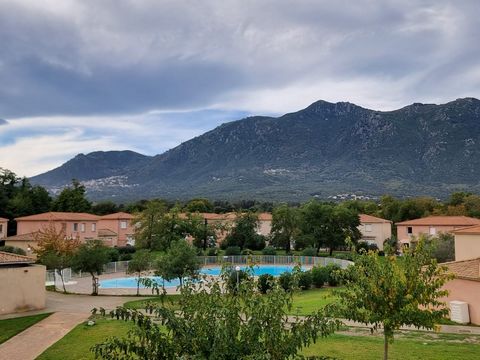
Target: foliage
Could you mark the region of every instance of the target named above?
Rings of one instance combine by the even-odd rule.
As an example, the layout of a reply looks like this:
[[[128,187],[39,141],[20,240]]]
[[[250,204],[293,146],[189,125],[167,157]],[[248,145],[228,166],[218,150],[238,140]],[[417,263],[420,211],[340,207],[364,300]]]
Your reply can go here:
[[[265,247],[262,251],[262,254],[265,255],[274,255],[272,256],[276,255],[277,252],[275,248],[271,246],[269,246]]]
[[[92,205],[92,206],[91,210],[93,214],[100,215],[100,216],[115,213],[123,210],[122,206],[118,206],[118,205],[111,201],[103,201]]]
[[[52,205],[52,210],[56,211],[65,212],[90,212],[92,208],[92,203],[85,197],[86,191],[85,186],[81,185],[75,178],[72,182],[72,186],[64,188],[58,196],[54,201]]]
[[[137,226],[135,232],[135,243],[139,248],[154,249],[166,249],[168,246],[161,241],[160,237],[165,231],[165,223],[163,222],[163,218],[167,211],[166,203],[157,200],[153,200],[148,202],[145,209],[141,212],[137,214],[133,222]]]
[[[112,311],[111,316],[135,322],[135,327],[126,338],[111,338],[104,342],[96,345],[93,349],[97,358],[108,359],[121,359],[140,358],[145,360],[156,359],[238,359],[279,360],[295,358],[303,347],[307,346],[319,338],[331,334],[338,326],[338,321],[327,319],[319,312],[304,318],[290,319],[286,316],[292,305],[292,296],[276,286],[265,294],[258,293],[256,283],[252,278],[242,282],[234,297],[231,290],[225,294],[221,280],[212,280],[199,289],[194,283],[188,281],[182,289],[177,311],[159,304],[153,304],[147,307],[147,311],[153,314],[163,326],[162,330],[156,321],[139,311],[121,308]]]
[[[312,281],[313,285],[318,288],[320,288],[324,286],[324,285],[328,280],[328,269],[325,267],[320,266],[316,266],[311,269]]]
[[[274,287],[275,283],[275,279],[272,275],[268,274],[263,274],[258,277],[258,290],[263,294],[265,294]]]
[[[225,255],[228,256],[237,256],[241,254],[241,250],[240,247],[236,246],[230,246],[225,249]]]
[[[209,256],[218,256],[218,249],[215,247],[211,247],[213,248],[208,248],[207,251],[206,255]]]
[[[116,247],[116,248],[120,255],[121,254],[132,254],[136,252],[136,247],[128,245],[124,246],[122,246]]]
[[[303,290],[307,290],[311,288],[313,280],[311,271],[301,271],[298,275],[298,286]]]
[[[142,277],[146,274],[150,269],[152,265],[153,260],[153,256],[151,254],[148,250],[144,249],[134,253],[131,259],[128,264],[127,274],[135,274],[137,278],[137,297],[139,294],[140,285]]]
[[[386,255],[393,255],[397,254],[399,245],[398,240],[396,236],[393,235],[389,238],[385,239],[384,244],[383,242],[384,247],[384,251]]]
[[[236,294],[239,286],[244,282],[252,278],[250,269],[241,269],[237,271],[234,267],[227,267],[223,270],[224,274],[223,280],[225,280],[226,286],[231,293]]]
[[[433,257],[436,258],[439,263],[441,263],[455,260],[455,242],[454,235],[450,233],[445,233],[441,232],[435,237],[432,240],[434,248],[433,253]]]
[[[184,240],[178,240],[172,243],[171,247],[167,250],[165,254],[160,257],[155,266],[155,271],[157,275],[168,281],[178,278],[180,282],[180,286],[182,286],[184,278],[187,277],[193,278],[197,276],[200,265],[195,248],[189,244]]]
[[[119,261],[120,257],[120,254],[117,248],[109,248],[108,253],[110,263],[111,262],[115,262]]]
[[[65,285],[62,270],[71,266],[73,257],[80,246],[80,240],[77,238],[67,238],[63,229],[57,230],[57,229],[54,223],[50,223],[45,228],[33,234],[33,238],[37,246],[32,249],[37,256],[38,261],[50,269],[57,269],[61,279],[64,293],[66,293]]]
[[[317,254],[317,250],[314,248],[310,246],[302,250],[301,254],[303,255],[301,256],[316,256]]]
[[[291,251],[291,245],[293,238],[299,233],[299,214],[298,209],[291,207],[286,204],[283,204],[274,208],[272,214],[272,243],[277,247],[284,248],[288,255]]]
[[[379,257],[373,252],[357,256],[354,265],[349,267],[345,272],[343,278],[347,285],[339,292],[340,298],[339,315],[348,319],[368,324],[373,329],[383,328],[384,336],[384,360],[388,355],[388,343],[393,340],[394,332],[402,326],[409,325],[431,329],[448,311],[439,299],[447,295],[447,291],[442,290],[442,286],[451,278],[445,268],[437,266],[436,260],[431,258],[431,250],[421,238],[417,245],[411,249],[407,249],[401,258],[390,256],[383,258]]]
[[[261,246],[261,242],[259,236],[256,232],[258,225],[258,215],[252,212],[248,212],[244,213],[237,213],[236,219],[233,227],[230,232],[227,236],[225,240],[227,247],[232,246],[238,246],[242,250],[245,248],[249,248],[253,250],[257,249]],[[263,247],[265,242],[263,238]]]
[[[0,251],[10,253],[20,255],[24,255],[25,257],[26,253],[24,249],[16,247],[12,246],[0,246]]]
[[[109,262],[109,256],[108,254],[109,248],[104,245],[100,240],[92,240],[80,245],[72,260],[72,269],[75,271],[82,271],[90,274],[92,278],[92,295],[98,295],[98,277],[103,271],[104,265]]]
[[[295,280],[293,275],[289,272],[283,272],[278,278],[278,282],[281,287],[284,291],[293,291],[296,284],[295,285]]]
[[[254,253],[253,251],[247,248],[248,249],[245,249],[241,251],[241,255],[253,255]]]
[[[212,203],[207,199],[197,198],[198,199],[193,199],[188,202],[187,203],[184,208],[184,211],[192,213],[198,212],[201,213],[208,213],[213,212],[214,207]]]
[[[338,265],[334,263],[329,263],[324,267],[327,275],[327,281],[330,287],[331,286],[338,286],[339,283],[341,279],[341,267]]]

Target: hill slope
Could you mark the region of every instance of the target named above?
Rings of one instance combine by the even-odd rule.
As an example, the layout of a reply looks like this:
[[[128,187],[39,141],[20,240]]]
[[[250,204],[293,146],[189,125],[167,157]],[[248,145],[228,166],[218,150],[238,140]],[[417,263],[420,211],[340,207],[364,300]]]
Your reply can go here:
[[[480,100],[467,98],[441,105],[425,104],[414,104],[395,111],[383,112],[366,109],[350,103],[331,103],[319,101],[300,111],[279,117],[252,117],[222,125],[213,130],[186,142],[162,154],[123,166],[121,162],[106,170],[109,163],[96,162],[96,180],[111,174],[123,177],[124,185],[123,189],[95,185],[89,189],[93,198],[119,196],[123,198],[153,197],[186,198],[194,196],[206,196],[214,198],[249,198],[287,200],[304,200],[314,195],[322,197],[347,192],[360,194],[379,195],[387,192],[399,195],[427,195],[441,196],[458,189],[480,190]],[[56,177],[48,173],[32,178],[35,183],[58,186],[62,180],[74,177],[66,164],[56,170]],[[77,157],[70,162],[79,162]]]

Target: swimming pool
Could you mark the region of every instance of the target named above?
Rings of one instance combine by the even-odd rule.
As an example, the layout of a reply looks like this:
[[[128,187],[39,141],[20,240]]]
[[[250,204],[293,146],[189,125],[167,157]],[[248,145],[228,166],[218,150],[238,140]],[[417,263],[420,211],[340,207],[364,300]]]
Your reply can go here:
[[[259,276],[265,274],[269,274],[274,276],[278,276],[285,272],[292,272],[294,267],[293,265],[257,265],[253,267],[253,276]],[[115,288],[137,288],[136,277],[125,277],[121,278],[100,280],[100,288],[106,289]],[[219,276],[222,269],[221,267],[209,267],[200,269],[200,274],[214,276]],[[179,286],[179,280],[176,279],[171,281],[165,281],[164,286],[167,287],[175,287]],[[160,284],[164,281],[161,277],[153,276],[148,277],[155,280]],[[240,266],[241,271],[250,268],[247,266]],[[144,286],[140,284],[140,288],[144,288]],[[306,269],[302,267],[302,271]]]

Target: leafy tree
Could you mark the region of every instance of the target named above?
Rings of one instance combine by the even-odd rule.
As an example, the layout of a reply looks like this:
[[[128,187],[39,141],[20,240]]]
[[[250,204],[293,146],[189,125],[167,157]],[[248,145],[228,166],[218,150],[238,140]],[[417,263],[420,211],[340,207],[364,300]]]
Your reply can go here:
[[[451,278],[446,268],[438,266],[436,261],[431,256],[431,250],[424,241],[420,240],[415,248],[407,249],[401,258],[393,256],[379,257],[374,251],[355,257],[355,264],[346,269],[343,279],[346,283],[345,287],[338,292],[340,299],[338,306],[339,316],[366,324],[374,329],[383,328],[384,338],[384,359],[388,359],[388,344],[394,339],[394,332],[402,326],[412,325],[419,328],[423,327],[431,329],[448,311],[439,299],[447,295],[447,291],[442,290],[443,285]]]
[[[159,234],[163,233],[164,229],[164,224],[162,220],[167,210],[166,204],[164,202],[156,200],[151,200],[146,206],[145,210],[137,214],[137,215],[133,221],[137,226],[135,233],[135,243],[138,248],[153,249],[156,244]]]
[[[143,276],[149,271],[152,265],[153,259],[152,254],[147,250],[143,249],[138,251],[134,253],[131,259],[128,264],[127,274],[135,274],[137,278],[137,297],[139,294],[140,284]]]
[[[37,256],[40,263],[44,264],[48,268],[58,270],[62,283],[64,293],[66,293],[66,289],[63,274],[63,270],[71,266],[73,257],[80,246],[80,240],[77,238],[68,238],[62,228],[57,230],[54,223],[50,223],[47,227],[33,234],[34,241],[36,242],[36,247],[32,249]]]
[[[200,288],[193,282],[188,281],[182,289],[177,309],[159,304],[149,304],[146,310],[160,321],[155,321],[149,316],[140,311],[122,308],[113,311],[110,316],[133,321],[136,325],[125,338],[110,338],[93,348],[96,357],[104,359],[124,359],[139,358],[147,360],[160,359],[172,360],[181,359],[232,359],[284,360],[295,358],[302,348],[307,346],[321,337],[331,334],[338,328],[339,322],[325,317],[319,312],[306,317],[291,319],[287,314],[292,308],[292,295],[282,290],[277,284],[264,295],[257,290],[258,283],[251,277],[242,281],[238,289],[225,289],[223,284],[226,280],[226,273],[222,279],[212,280]]]
[[[208,213],[213,212],[214,207],[212,203],[207,199],[203,199],[199,198],[197,199],[193,199],[188,202],[185,206],[184,210],[187,212],[191,212],[192,213],[196,212],[203,213]]]
[[[181,232],[183,236],[188,236],[192,238],[193,245],[204,250],[211,246],[216,244],[215,238],[216,236],[216,227],[213,225],[208,223],[202,216],[197,213],[186,213],[184,217],[181,220]]]
[[[82,271],[90,274],[92,278],[92,295],[98,295],[98,277],[103,271],[104,266],[109,262],[109,256],[108,252],[109,248],[104,245],[100,240],[94,240],[80,245],[72,261],[72,269],[75,271]]]
[[[74,179],[72,182],[72,186],[64,188],[58,196],[54,201],[52,207],[54,211],[69,212],[87,212],[91,211],[92,205],[90,201],[85,197],[86,191],[85,186],[84,186]]]
[[[252,246],[257,247],[258,237],[256,231],[258,227],[258,214],[250,212],[244,213],[238,213],[233,227],[228,235],[224,241],[228,247],[235,246],[239,246],[241,251],[246,247]]]
[[[113,202],[111,201],[102,201],[104,202],[100,202],[93,205],[91,210],[93,214],[100,215],[100,216],[115,213],[121,211],[121,206],[119,206]]]
[[[200,268],[200,264],[197,256],[196,249],[184,240],[178,240],[173,242],[171,246],[159,260],[156,265],[156,274],[164,279],[168,281],[178,278],[182,287],[183,281],[185,277],[196,277]]]
[[[273,209],[272,218],[272,241],[276,246],[285,248],[286,254],[289,254],[291,251],[291,244],[294,237],[299,231],[299,217],[297,208],[290,207],[286,204],[281,205]]]

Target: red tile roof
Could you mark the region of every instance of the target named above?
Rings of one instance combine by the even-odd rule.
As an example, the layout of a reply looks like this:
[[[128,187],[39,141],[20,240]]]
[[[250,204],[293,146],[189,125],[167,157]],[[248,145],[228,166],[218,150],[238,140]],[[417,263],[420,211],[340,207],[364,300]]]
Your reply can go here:
[[[16,218],[17,221],[96,221],[100,219],[99,216],[86,213],[62,212],[47,212],[44,213],[27,216]]]
[[[432,225],[443,226],[462,226],[464,227],[476,225],[480,225],[480,219],[470,217],[462,216],[431,216],[418,219],[400,222],[395,225],[420,225],[428,226]]]
[[[469,235],[467,234],[476,235],[480,235],[480,225],[475,225],[477,226],[471,226],[454,230],[455,231],[451,231],[455,234],[462,234]]]
[[[28,264],[33,263],[36,261],[35,260],[31,258],[26,256],[9,253],[1,251],[0,252],[0,265],[19,264]]]
[[[115,213],[106,215],[100,217],[101,220],[117,220],[130,219],[128,220],[134,219],[134,216],[131,214],[123,212],[119,212]]]
[[[470,280],[480,281],[480,258],[468,260],[461,261],[457,261],[440,264],[447,266],[450,271],[457,277],[455,278]]]
[[[19,234],[12,236],[10,236],[3,240],[10,241],[34,241],[34,234],[36,233],[29,233],[25,234]]]
[[[112,237],[117,236],[117,233],[109,229],[99,229],[98,234],[99,237]]]
[[[362,223],[391,223],[391,221],[381,218],[370,215],[364,214],[359,214],[361,224]]]

